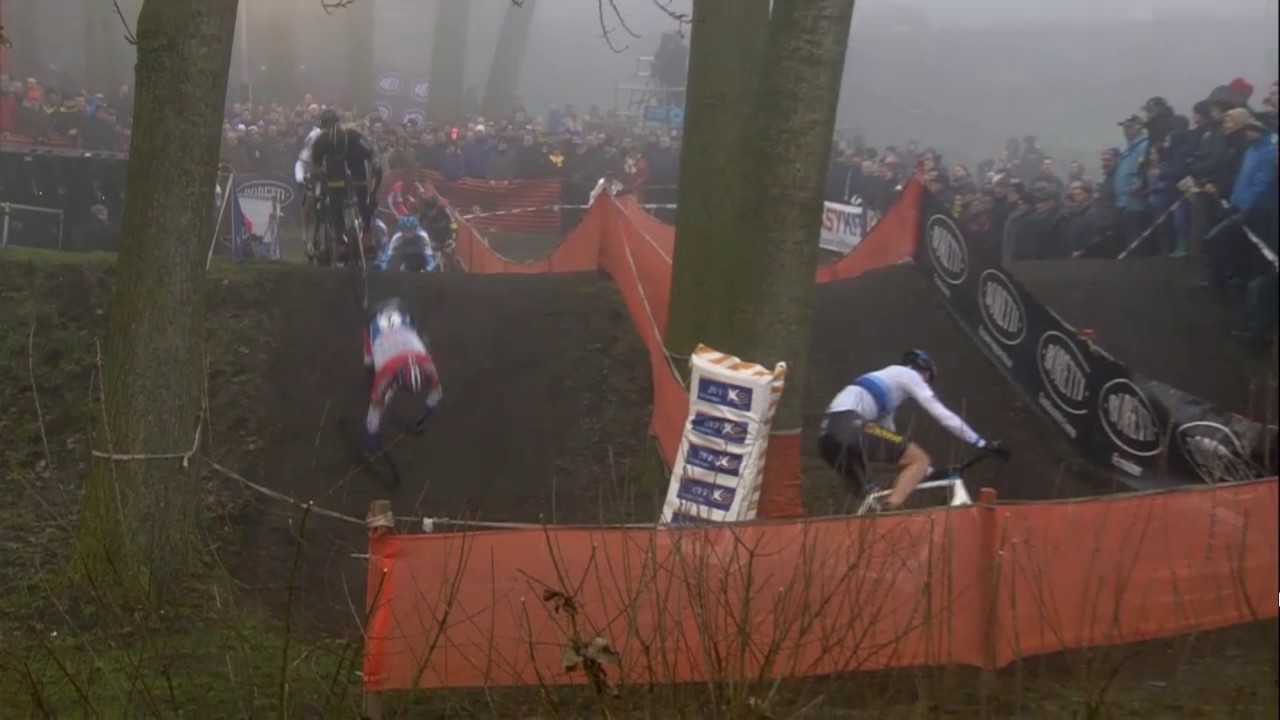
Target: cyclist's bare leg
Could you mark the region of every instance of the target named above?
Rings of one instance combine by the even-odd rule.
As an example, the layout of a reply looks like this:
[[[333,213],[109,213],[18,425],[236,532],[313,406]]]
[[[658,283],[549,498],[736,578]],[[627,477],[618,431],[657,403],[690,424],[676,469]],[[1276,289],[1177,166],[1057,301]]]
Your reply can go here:
[[[313,246],[315,235],[314,226],[317,202],[317,198],[308,196],[304,199],[301,211],[304,245],[305,246],[309,257],[314,257],[318,250]]]
[[[899,463],[899,473],[896,479],[887,503],[892,508],[899,507],[926,476],[930,467],[930,457],[918,444],[910,442]]]

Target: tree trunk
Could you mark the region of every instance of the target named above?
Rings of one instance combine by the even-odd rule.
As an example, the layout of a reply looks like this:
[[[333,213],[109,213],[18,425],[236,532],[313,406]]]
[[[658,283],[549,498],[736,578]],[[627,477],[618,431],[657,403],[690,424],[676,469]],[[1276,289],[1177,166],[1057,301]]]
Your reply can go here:
[[[427,103],[427,116],[433,122],[450,122],[461,118],[465,91],[465,64],[469,15],[469,0],[438,0],[431,54],[429,77],[429,97]]]
[[[753,343],[747,357],[768,367],[780,360],[788,363],[786,386],[774,419],[769,457],[795,467],[769,468],[767,477],[774,483],[778,477],[795,496],[778,504],[799,508],[799,437],[818,259],[825,179],[830,160],[838,99],[855,0],[774,0],[763,90],[758,107],[757,146],[762,154],[762,206],[768,210],[758,229],[762,241],[755,251],[766,269],[755,286]],[[778,499],[778,488],[765,488],[762,495]],[[762,503],[761,515],[776,514]]]
[[[676,356],[688,355],[700,341],[730,354],[749,350],[756,302],[752,299],[761,281],[760,236],[756,222],[759,210],[760,167],[752,147],[759,76],[769,28],[769,0],[695,0],[692,15],[692,31],[679,184],[680,189],[666,345]]]
[[[484,115],[488,118],[496,118],[508,115],[513,111],[518,90],[520,70],[523,64],[536,6],[536,0],[525,0],[521,6],[512,4],[507,7],[485,90],[482,106]]]
[[[350,102],[356,109],[358,114],[367,114],[373,107],[373,93],[377,86],[375,63],[376,41],[376,10],[374,0],[356,0],[347,8],[351,15],[349,19],[349,71]]]
[[[238,0],[145,0],[137,22],[138,52],[133,134],[127,180],[132,201],[126,207],[103,371],[105,423],[94,435],[95,452],[118,455],[164,455],[189,451],[201,425],[204,321],[205,254],[212,227],[210,192],[215,183],[221,121]],[[86,484],[78,537],[76,569],[79,579],[138,598],[170,588],[200,560],[203,488],[195,470],[176,459],[111,460],[95,455],[91,476]]]

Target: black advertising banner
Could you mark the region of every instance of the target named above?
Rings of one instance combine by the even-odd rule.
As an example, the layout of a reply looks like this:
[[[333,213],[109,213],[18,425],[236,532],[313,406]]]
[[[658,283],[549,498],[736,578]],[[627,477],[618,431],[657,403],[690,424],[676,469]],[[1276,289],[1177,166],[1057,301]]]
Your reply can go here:
[[[1211,406],[1206,402],[1136,372],[1103,351],[1046,307],[979,245],[969,242],[939,201],[928,190],[922,194],[921,234],[916,251],[916,264],[943,296],[948,307],[988,356],[1089,462],[1131,487],[1147,489],[1195,483],[1214,483],[1275,475],[1276,430]]]

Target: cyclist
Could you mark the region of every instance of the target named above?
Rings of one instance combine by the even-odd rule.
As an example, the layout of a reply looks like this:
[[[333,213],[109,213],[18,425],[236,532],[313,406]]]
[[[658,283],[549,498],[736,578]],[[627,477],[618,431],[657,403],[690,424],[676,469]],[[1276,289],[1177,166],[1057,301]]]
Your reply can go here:
[[[420,432],[442,398],[442,385],[424,336],[417,331],[411,319],[398,299],[393,298],[384,301],[375,307],[364,333],[364,362],[370,389],[370,403],[366,419],[365,453],[376,455],[382,448],[379,436],[383,415],[388,402],[397,391],[403,391],[415,396],[426,393],[424,406],[415,423],[415,430]]]
[[[399,180],[391,186],[387,196],[387,203],[397,218],[418,214],[422,197],[428,193],[421,183],[410,180]]]
[[[448,207],[447,202],[431,189],[424,194],[419,207],[419,215],[420,223],[425,229],[431,240],[436,251],[443,251],[453,247],[456,237],[457,225]]]
[[[412,253],[416,250],[422,257],[422,270],[430,272],[433,268],[432,256],[433,250],[427,233],[421,228],[417,217],[413,215],[401,216],[398,223],[398,230],[383,249],[379,262],[380,269],[387,270],[400,265],[396,261],[396,255],[403,252]],[[406,251],[401,249],[406,243],[410,245],[410,249]]]
[[[373,214],[376,207],[376,192],[382,181],[382,169],[375,150],[362,134],[354,128],[341,126],[336,111],[327,109],[321,113],[319,121],[321,133],[311,146],[312,167],[320,167],[324,172],[326,197],[329,204],[329,218],[339,238],[344,235],[343,211],[346,197],[348,173],[355,194],[360,216],[360,241],[364,242],[372,227]]]
[[[311,130],[305,138],[295,165],[295,179],[300,189],[303,199],[301,214],[304,237],[304,244],[308,259],[315,259],[318,249],[313,246],[315,234],[313,225],[315,218],[315,210],[320,191],[318,178],[314,177],[312,161],[313,145],[322,132],[321,128],[317,127]]]
[[[897,464],[899,471],[891,493],[880,509],[891,510],[900,506],[924,478],[942,474],[932,467],[929,455],[917,444],[896,433],[894,418],[897,408],[910,396],[947,430],[962,441],[1002,458],[1009,458],[1010,452],[999,443],[985,440],[937,398],[932,388],[937,373],[934,361],[923,350],[910,350],[904,354],[900,363],[860,376],[838,393],[827,408],[820,432],[819,451],[824,461],[847,481],[855,493],[862,494],[865,467],[871,461]]]

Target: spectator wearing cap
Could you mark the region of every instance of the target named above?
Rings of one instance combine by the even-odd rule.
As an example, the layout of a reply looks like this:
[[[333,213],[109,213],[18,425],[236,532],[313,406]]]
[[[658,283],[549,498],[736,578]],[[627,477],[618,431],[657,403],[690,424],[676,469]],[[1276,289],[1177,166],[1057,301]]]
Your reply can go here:
[[[1149,144],[1144,132],[1144,121],[1135,114],[1118,123],[1122,129],[1126,143],[1116,160],[1116,169],[1113,179],[1115,204],[1119,217],[1121,241],[1127,245],[1139,237],[1147,228],[1150,218],[1145,197],[1141,194],[1144,188],[1140,168],[1147,156]]]

